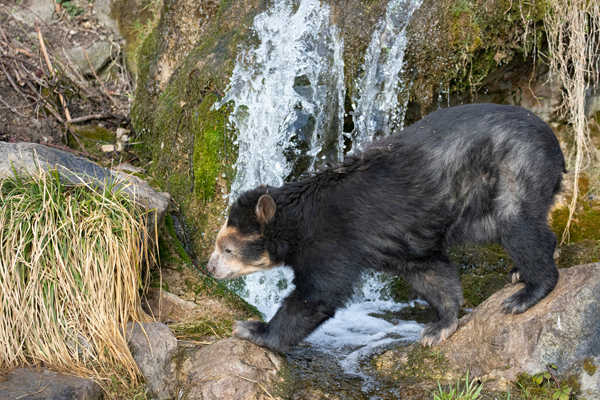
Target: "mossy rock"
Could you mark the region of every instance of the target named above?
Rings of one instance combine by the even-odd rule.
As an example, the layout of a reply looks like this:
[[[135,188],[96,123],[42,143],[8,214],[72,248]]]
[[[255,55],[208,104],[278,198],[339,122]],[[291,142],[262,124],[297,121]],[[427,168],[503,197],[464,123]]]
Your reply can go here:
[[[371,361],[372,366],[383,375],[390,378],[408,383],[416,381],[422,381],[436,379],[445,379],[448,372],[448,360],[445,354],[435,348],[425,347],[418,343],[408,346],[402,346],[379,355],[375,356]]]
[[[501,0],[425,0],[416,12],[408,29],[409,41],[406,53],[406,58],[408,66],[406,79],[415,79],[410,94],[411,99],[419,104],[423,113],[429,108],[436,94],[441,91],[452,92],[475,91],[488,75],[502,64],[512,61],[515,57],[530,55],[534,47],[541,50],[543,35],[543,19],[546,13],[546,2],[542,0],[523,1]]]

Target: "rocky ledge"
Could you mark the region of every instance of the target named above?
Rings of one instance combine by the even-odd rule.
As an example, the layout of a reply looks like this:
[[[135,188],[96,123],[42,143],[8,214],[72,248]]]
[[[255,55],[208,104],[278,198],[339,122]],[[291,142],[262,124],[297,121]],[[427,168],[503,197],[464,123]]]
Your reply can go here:
[[[519,374],[524,373],[532,375],[546,370],[548,363],[557,366],[557,376],[575,376],[580,383],[583,398],[595,399],[600,398],[600,372],[596,372],[596,368],[600,363],[600,262],[560,270],[560,279],[554,291],[538,304],[523,314],[509,315],[502,312],[501,307],[503,300],[522,288],[524,284],[508,285],[460,320],[457,332],[443,343],[431,349],[424,349],[417,344],[388,351],[374,359],[377,369],[385,375],[397,377],[407,376],[416,372],[427,378],[440,379],[462,377],[469,371],[469,376],[488,382],[485,387],[506,390],[510,381],[515,381]]]

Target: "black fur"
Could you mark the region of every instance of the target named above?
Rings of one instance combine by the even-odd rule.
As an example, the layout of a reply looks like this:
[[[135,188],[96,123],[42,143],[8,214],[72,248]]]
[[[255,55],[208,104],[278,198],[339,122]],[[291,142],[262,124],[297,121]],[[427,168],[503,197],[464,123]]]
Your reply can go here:
[[[329,168],[304,180],[277,187],[260,187],[242,194],[231,209],[228,224],[246,234],[259,233],[272,261],[293,267],[295,289],[268,324],[257,322],[237,322],[234,332],[237,336],[276,350],[288,349],[298,343],[347,303],[366,268],[404,275],[413,288],[439,313],[437,319],[422,331],[423,344],[436,344],[455,331],[458,312],[463,299],[458,271],[445,255],[449,246],[467,242],[500,242],[516,264],[515,272],[525,284],[525,288],[503,302],[506,312],[522,313],[553,291],[559,276],[552,256],[557,240],[547,225],[547,215],[555,194],[559,191],[565,163],[558,141],[550,128],[531,112],[519,107],[488,104],[475,104],[440,110],[398,133],[374,143],[360,154],[350,157],[340,166]],[[277,206],[272,221],[261,225],[254,214],[258,199],[268,192]]]

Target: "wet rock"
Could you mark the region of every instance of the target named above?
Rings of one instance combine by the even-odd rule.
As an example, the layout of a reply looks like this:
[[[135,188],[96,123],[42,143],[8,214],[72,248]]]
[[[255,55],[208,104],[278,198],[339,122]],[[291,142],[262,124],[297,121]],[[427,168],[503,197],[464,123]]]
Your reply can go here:
[[[36,400],[78,400],[82,399],[93,400],[98,400],[102,399],[103,395],[102,389],[97,383],[90,379],[81,378],[59,373],[45,369],[17,368],[7,374],[0,377],[0,399],[7,400],[25,399]]]
[[[94,185],[104,185],[112,182],[116,179],[127,183],[122,190],[138,203],[151,210],[148,226],[151,235],[154,231],[154,227],[162,220],[169,204],[170,198],[168,193],[157,192],[144,180],[133,175],[118,171],[110,171],[84,158],[75,156],[69,153],[38,144],[30,143],[12,143],[0,142],[0,179],[14,176],[14,172],[20,175],[36,173],[41,168],[45,170],[56,168],[65,180],[72,183],[88,183]]]
[[[177,351],[177,340],[170,329],[165,325],[159,322],[151,323],[128,323],[128,342],[134,359],[146,381],[147,388],[156,399],[160,400],[174,398],[176,391],[175,366],[173,359]]]
[[[463,377],[468,369],[470,376],[499,383],[515,380],[520,373],[534,374],[546,369],[548,363],[557,365],[559,376],[578,375],[582,384],[582,390],[600,395],[598,391],[600,375],[595,368],[584,368],[584,363],[596,365],[600,354],[600,302],[600,262],[560,270],[560,278],[556,289],[537,305],[523,314],[507,315],[502,312],[501,303],[508,297],[522,288],[523,284],[509,285],[493,295],[472,312],[461,319],[459,329],[446,341],[430,350],[439,357],[437,379]],[[423,352],[418,344],[407,349],[390,351],[377,361],[382,369],[389,371],[400,370],[412,360],[416,360],[415,352]],[[394,363],[385,363],[393,359]],[[491,383],[487,388],[495,387]]]
[[[98,41],[100,42],[95,42],[89,47],[78,46],[67,50],[66,53],[71,63],[75,65],[80,71],[82,75],[93,75],[95,70],[96,73],[109,62],[111,58],[111,43],[106,41]],[[92,66],[89,65],[91,61]]]
[[[25,0],[20,2],[15,8],[15,10],[12,15],[15,19],[29,26],[34,26],[36,18],[45,23],[49,23],[52,19],[55,8],[55,4],[53,0]]]
[[[257,346],[247,341],[231,338],[218,341],[200,349],[188,357],[184,362],[182,368],[182,373],[187,379],[189,386],[188,399],[216,400],[227,399],[231,400],[270,399],[277,398],[274,389],[274,384],[281,381],[278,372],[284,367],[284,362],[281,357],[262,347]]]

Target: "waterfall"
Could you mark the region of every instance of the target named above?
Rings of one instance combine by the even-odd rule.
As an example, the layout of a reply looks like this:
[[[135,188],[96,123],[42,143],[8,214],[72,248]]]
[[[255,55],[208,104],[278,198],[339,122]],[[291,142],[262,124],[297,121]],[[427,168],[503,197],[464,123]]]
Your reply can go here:
[[[229,123],[238,133],[237,142],[239,154],[236,164],[237,174],[231,188],[232,198],[241,192],[265,183],[276,186],[283,184],[297,166],[304,171],[313,167],[318,156],[324,158],[332,153],[331,162],[340,161],[342,154],[339,144],[342,126],[344,97],[345,93],[342,53],[343,45],[336,28],[330,24],[330,9],[318,0],[302,0],[298,5],[295,1],[283,0],[275,3],[269,10],[255,17],[253,31],[260,43],[256,48],[244,49],[240,52],[225,97],[215,107],[234,101]]]
[[[373,36],[366,53],[363,74],[357,83],[356,94],[352,99],[354,108],[353,115],[354,129],[352,133],[353,141],[353,149],[361,149],[376,138],[390,134],[394,128],[402,126],[408,100],[408,91],[404,86],[399,76],[403,71],[405,50],[407,42],[405,31],[411,15],[421,5],[421,0],[391,0],[387,6],[385,19],[380,22]]]
[[[282,0],[255,18],[253,28],[258,46],[241,49],[225,96],[215,107],[231,104],[229,127],[237,131],[238,158],[236,164],[237,174],[232,184],[230,202],[242,191],[254,188],[260,184],[281,185],[285,180],[298,178],[298,173],[312,168],[317,161],[338,162],[343,158],[344,66],[342,56],[343,44],[337,29],[330,21],[330,8],[316,0]],[[398,99],[402,87],[399,80],[406,43],[405,28],[410,15],[420,5],[420,0],[392,0],[388,5],[385,17],[375,31],[365,59],[364,74],[357,84],[357,96],[353,100],[355,107],[353,116],[356,128],[353,134],[353,146],[358,149],[376,136],[388,134],[393,124],[398,125],[403,113]],[[385,310],[397,310],[407,305],[394,303],[385,296],[386,280],[379,274],[368,274],[353,302],[309,337],[307,341],[324,352],[339,355],[340,363],[347,372],[360,374],[357,359],[377,348],[399,339],[415,341],[422,326],[414,322],[394,324],[368,314]],[[285,267],[261,273],[255,273],[230,284],[233,289],[262,312],[267,320],[273,316],[284,297],[293,289],[291,268]]]

